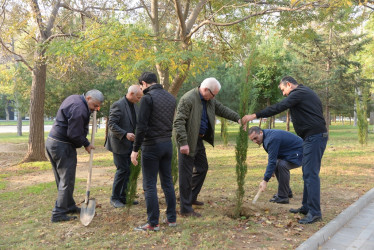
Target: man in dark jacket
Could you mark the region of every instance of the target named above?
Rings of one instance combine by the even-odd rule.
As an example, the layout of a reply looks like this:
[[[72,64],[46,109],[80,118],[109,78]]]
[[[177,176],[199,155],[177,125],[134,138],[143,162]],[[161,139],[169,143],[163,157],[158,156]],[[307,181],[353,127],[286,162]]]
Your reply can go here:
[[[76,148],[84,147],[89,154],[94,148],[87,139],[89,121],[91,112],[99,109],[104,99],[103,94],[97,90],[90,90],[84,95],[73,95],[66,98],[61,105],[57,113],[56,118],[46,142],[46,147],[47,153],[51,162],[58,190],[58,196],[52,214],[51,222],[67,221],[76,219],[76,216],[68,216],[67,213],[80,213],[80,208],[77,207],[73,197],[75,181],[77,158]]]
[[[178,159],[179,171],[180,207],[181,215],[199,217],[202,215],[194,211],[191,205],[202,205],[204,204],[196,199],[203,185],[208,169],[208,164],[203,139],[214,146],[215,115],[240,123],[240,118],[239,114],[226,107],[214,98],[219,92],[221,88],[220,83],[214,78],[207,78],[202,82],[200,86],[189,91],[182,96],[178,105],[177,112],[174,122],[174,128],[179,149]]]
[[[175,98],[169,93],[163,89],[162,85],[158,84],[156,74],[149,72],[144,72],[139,79],[139,83],[142,87],[144,95],[140,102],[139,112],[135,136],[135,140],[131,156],[131,160],[134,165],[138,164],[137,159],[140,146],[142,150],[141,158],[143,181],[148,218],[145,224],[134,229],[137,231],[159,231],[159,206],[157,194],[157,175],[160,174],[161,185],[164,192],[167,206],[166,213],[167,218],[164,222],[169,226],[176,226],[176,201],[174,188],[171,171],[172,149],[172,143],[171,139],[172,133],[172,125],[176,104]]]
[[[137,85],[133,85],[128,88],[126,96],[117,101],[111,106],[108,124],[109,129],[107,138],[105,144],[106,148],[113,153],[113,157],[114,163],[117,169],[115,175],[113,183],[112,194],[110,201],[111,205],[116,208],[124,207],[126,203],[126,192],[130,174],[130,157],[135,137],[136,122],[138,110],[138,106],[134,104],[139,102],[142,96],[141,88]],[[139,203],[134,200],[135,205]]]
[[[257,118],[270,117],[286,110],[290,109],[292,121],[296,132],[303,140],[303,158],[302,165],[304,184],[302,207],[295,209],[290,209],[290,213],[301,213],[307,215],[302,219],[298,223],[305,224],[313,223],[322,219],[320,204],[320,180],[319,175],[322,157],[326,147],[328,135],[322,109],[322,104],[317,94],[309,88],[301,84],[299,85],[294,78],[287,76],[282,79],[279,86],[284,96],[288,96],[280,102],[254,114],[244,116],[242,120],[243,124]]]
[[[264,177],[259,186],[262,191],[266,191],[267,184],[274,173],[278,181],[278,191],[270,201],[273,202],[283,204],[288,204],[290,199],[293,195],[289,184],[290,180],[290,170],[301,166],[302,160],[302,139],[299,137],[289,132],[281,130],[271,129],[266,129],[262,130],[260,127],[254,126],[248,130],[249,139],[259,145],[263,144],[263,147],[268,154],[268,163]]]

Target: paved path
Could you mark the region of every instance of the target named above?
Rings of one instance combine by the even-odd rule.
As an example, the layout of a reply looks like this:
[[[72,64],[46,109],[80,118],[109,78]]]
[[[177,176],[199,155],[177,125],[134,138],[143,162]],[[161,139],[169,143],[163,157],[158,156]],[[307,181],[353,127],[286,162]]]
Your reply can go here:
[[[300,245],[297,249],[305,249],[312,250],[316,249],[323,250],[344,250],[348,249],[350,250],[354,249],[365,250],[374,250],[374,188],[373,188],[334,219],[313,235],[306,241]]]
[[[1,126],[0,124],[0,133],[17,133],[17,126]],[[52,125],[45,125],[44,127],[44,131],[47,132],[49,132],[52,127]],[[22,132],[29,132],[29,126],[22,126]]]
[[[373,201],[367,206],[358,214],[353,218],[343,227],[330,239],[326,243],[322,245],[321,249],[325,250],[330,249],[361,249],[374,250],[374,201]]]

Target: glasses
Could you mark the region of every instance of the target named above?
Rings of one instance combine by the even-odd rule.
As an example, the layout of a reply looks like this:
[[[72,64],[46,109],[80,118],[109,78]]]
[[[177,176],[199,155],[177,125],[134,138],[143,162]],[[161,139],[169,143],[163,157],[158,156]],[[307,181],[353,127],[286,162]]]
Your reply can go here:
[[[213,97],[214,99],[215,96],[209,88],[207,88],[210,93]]]

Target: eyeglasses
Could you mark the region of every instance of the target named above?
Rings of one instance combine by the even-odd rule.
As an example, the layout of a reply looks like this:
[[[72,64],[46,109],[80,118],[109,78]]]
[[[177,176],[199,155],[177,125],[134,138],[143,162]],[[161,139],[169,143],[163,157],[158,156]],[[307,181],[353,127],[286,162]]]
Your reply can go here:
[[[214,99],[215,96],[209,88],[207,88],[210,93],[213,97]]]

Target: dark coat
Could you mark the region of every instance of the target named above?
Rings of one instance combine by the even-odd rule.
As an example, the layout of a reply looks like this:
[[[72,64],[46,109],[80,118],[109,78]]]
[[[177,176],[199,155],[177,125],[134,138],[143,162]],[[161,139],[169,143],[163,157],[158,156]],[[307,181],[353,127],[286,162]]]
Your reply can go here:
[[[263,129],[263,147],[268,154],[268,163],[264,177],[265,182],[266,180],[268,182],[276,168],[276,164],[278,159],[280,159],[294,164],[301,167],[303,155],[303,141],[301,138],[290,132],[274,129]]]
[[[66,142],[72,144],[76,148],[85,147],[89,146],[90,143],[86,137],[88,133],[88,127],[90,119],[90,114],[91,114],[84,96],[80,95],[71,95],[64,100],[61,105],[57,113],[55,121],[49,134],[49,137],[59,141]]]
[[[128,133],[134,133],[135,135],[136,119],[134,122],[133,120],[128,102],[125,96],[111,106],[108,124],[108,133],[105,144],[105,147],[110,151],[117,154],[123,154],[128,153],[130,148],[132,148],[133,142],[127,140],[126,135]],[[134,104],[135,113],[137,118],[138,110],[138,106]]]

